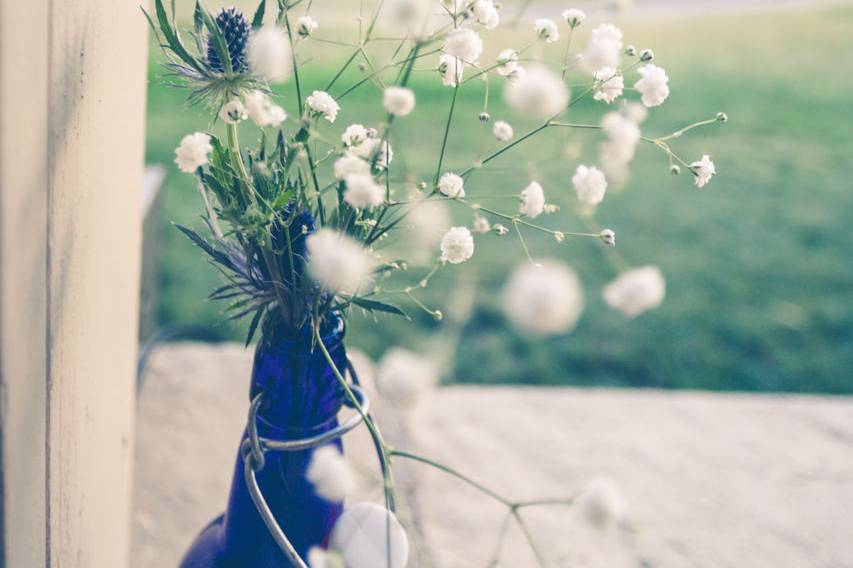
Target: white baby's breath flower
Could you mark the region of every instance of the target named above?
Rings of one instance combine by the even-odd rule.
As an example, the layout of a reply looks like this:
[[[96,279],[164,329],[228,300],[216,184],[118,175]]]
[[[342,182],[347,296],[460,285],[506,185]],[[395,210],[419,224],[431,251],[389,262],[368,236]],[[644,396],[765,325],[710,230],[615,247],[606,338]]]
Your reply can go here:
[[[656,308],[660,306],[665,296],[665,279],[658,267],[649,265],[627,271],[608,284],[603,291],[603,297],[609,306],[620,311],[629,318],[633,318],[648,310]]]
[[[307,237],[306,244],[308,255],[308,271],[312,278],[325,289],[338,293],[354,294],[369,282],[373,268],[374,262],[365,249],[355,240],[343,234],[330,229],[321,229]]]
[[[178,166],[180,170],[186,173],[193,173],[200,167],[208,163],[209,157],[213,150],[210,136],[201,132],[198,132],[184,136],[175,151],[175,162]]]
[[[463,64],[460,59],[448,54],[442,54],[439,58],[439,63],[437,68],[441,77],[442,82],[445,86],[456,87],[461,81],[463,74]]]
[[[358,146],[363,142],[369,138],[369,132],[362,124],[351,124],[346,129],[342,135],[341,140],[345,147],[353,147]]]
[[[508,105],[518,112],[544,118],[550,117],[557,114],[567,106],[569,98],[569,89],[559,76],[544,67],[531,67],[525,74],[514,81],[509,82],[504,89],[504,97]]]
[[[370,164],[361,158],[349,153],[348,152],[334,162],[334,174],[337,179],[343,179],[349,176],[360,174],[368,175],[370,172]]]
[[[589,205],[595,205],[599,203],[603,200],[607,187],[607,182],[603,173],[597,167],[588,167],[584,165],[579,165],[572,179],[578,198],[580,201]]]
[[[495,138],[500,141],[507,141],[511,139],[514,135],[514,131],[512,126],[508,122],[502,121],[496,121],[493,126],[492,131]]]
[[[602,229],[599,234],[599,238],[606,244],[610,246],[615,246],[616,242],[616,236],[614,231],[610,229]]]
[[[624,520],[626,509],[626,505],[623,497],[616,484],[607,479],[601,478],[591,481],[578,497],[577,504],[580,512],[588,523],[598,528],[603,528],[612,523],[618,524]]]
[[[331,444],[315,449],[306,472],[306,479],[313,485],[317,495],[331,502],[340,502],[355,489],[355,476],[349,464],[336,447]]]
[[[285,31],[278,26],[268,25],[251,34],[248,45],[247,53],[252,73],[270,82],[281,82],[287,78],[292,68],[291,52],[288,38]]]
[[[410,230],[406,231],[407,237],[414,246],[414,252],[419,261],[425,262],[434,260],[434,252],[446,232],[452,225],[452,218],[448,207],[444,201],[432,200],[423,200],[410,210],[405,220]]]
[[[350,149],[354,154],[361,157],[374,165],[374,167],[380,170],[387,168],[393,159],[393,150],[389,143],[378,138],[370,137],[360,144]]]
[[[608,103],[612,103],[617,98],[622,95],[624,87],[624,77],[615,69],[611,67],[604,67],[594,73],[594,79],[600,83],[597,87],[594,96],[594,100],[602,100]]]
[[[299,18],[296,25],[297,32],[300,37],[305,38],[311,35],[320,25],[311,17],[306,15]]]
[[[638,125],[644,122],[648,116],[648,108],[637,102],[632,101],[624,104],[621,110],[621,114],[627,119]]]
[[[500,21],[499,13],[492,0],[476,0],[472,7],[472,12],[477,22],[483,26],[487,30],[493,30],[499,25]]]
[[[487,233],[491,231],[491,226],[488,220],[484,216],[477,215],[474,220],[473,227],[474,232],[482,234]]]
[[[497,61],[498,65],[495,67],[495,71],[501,76],[508,77],[514,73],[519,67],[519,53],[514,49],[508,48],[501,51],[498,56]]]
[[[581,25],[586,18],[586,14],[582,11],[578,9],[568,9],[561,12],[564,19],[570,27],[575,28]]]
[[[389,0],[385,5],[383,12],[393,26],[401,28],[406,32],[419,36],[424,29],[425,23],[429,16],[430,8],[430,4],[429,0]]]
[[[323,116],[329,123],[334,123],[338,114],[340,107],[333,97],[324,91],[315,90],[306,100],[307,104],[311,110]]]
[[[465,197],[464,185],[464,181],[462,177],[456,174],[450,172],[446,172],[439,178],[438,187],[439,192],[446,196],[453,198],[461,197]]]
[[[233,99],[222,106],[219,113],[219,118],[227,124],[235,125],[249,117],[244,106],[241,101],[237,99]]]
[[[547,43],[553,43],[559,40],[559,32],[556,23],[549,19],[542,18],[534,20],[534,30],[539,38],[544,40]]]
[[[637,145],[641,138],[641,132],[635,121],[627,117],[629,113],[634,116],[638,114],[633,110],[625,110],[631,107],[639,107],[645,110],[643,106],[636,103],[632,105],[627,105],[623,112],[612,112],[605,114],[601,123],[605,138],[600,148],[600,162],[608,177],[615,180],[624,180],[627,176],[627,166],[634,157]]]
[[[407,535],[394,514],[383,507],[372,503],[360,503],[346,508],[336,523],[330,539],[331,548],[340,552],[347,568],[405,568],[408,561],[409,547]]]
[[[542,186],[537,181],[533,181],[520,193],[520,199],[519,212],[523,215],[533,218],[537,217],[543,212],[545,205],[545,198]]]
[[[260,127],[277,127],[288,117],[283,108],[274,104],[271,98],[265,93],[258,90],[254,90],[245,95],[245,107],[249,117]]]
[[[394,347],[385,353],[379,365],[377,376],[377,387],[384,398],[405,409],[414,407],[424,395],[433,389],[438,384],[438,371],[435,365],[427,358],[400,347]]]
[[[537,265],[526,263],[521,265],[513,271],[503,292],[502,299],[504,312],[512,323],[523,331],[540,335],[562,334],[571,331],[575,326],[583,308],[583,296],[580,282],[575,272],[569,267],[556,261],[549,260]]]
[[[604,67],[618,68],[622,45],[623,33],[611,24],[603,24],[593,29],[588,45],[582,55],[581,63],[587,71],[593,72]]]
[[[701,160],[691,163],[690,167],[696,175],[695,176],[695,185],[700,188],[705,186],[716,172],[715,165],[708,155],[703,155]]]
[[[415,95],[412,90],[404,87],[392,86],[385,89],[383,95],[383,105],[385,110],[390,114],[402,117],[411,113],[415,107]]]
[[[460,264],[470,259],[474,252],[474,244],[473,237],[470,231],[467,227],[451,227],[444,236],[440,244],[441,256],[441,261],[453,264]]]
[[[376,183],[372,177],[368,174],[357,174],[347,175],[344,180],[346,188],[344,194],[344,200],[356,209],[368,209],[380,205],[384,199],[385,189]]]
[[[641,99],[644,105],[651,107],[657,106],[663,103],[670,94],[670,90],[668,86],[668,77],[664,69],[653,64],[647,64],[637,69],[641,77],[633,86],[642,94]]]
[[[309,568],[347,568],[342,557],[336,551],[328,551],[316,546],[309,550],[307,559]]]
[[[447,54],[455,57],[466,63],[471,64],[476,63],[483,50],[483,44],[481,38],[476,32],[469,28],[460,28],[449,33],[443,45],[443,51]]]

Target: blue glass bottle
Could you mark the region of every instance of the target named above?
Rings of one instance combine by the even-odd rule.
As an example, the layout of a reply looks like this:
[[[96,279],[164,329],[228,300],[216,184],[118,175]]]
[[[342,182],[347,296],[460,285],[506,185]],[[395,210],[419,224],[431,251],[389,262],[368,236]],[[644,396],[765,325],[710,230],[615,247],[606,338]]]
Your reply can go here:
[[[258,414],[258,435],[265,438],[285,440],[300,439],[330,430],[338,425],[336,416],[342,405],[344,394],[321,350],[313,345],[310,329],[304,329],[295,337],[274,331],[261,338],[255,352],[250,398],[263,391],[265,401]],[[243,459],[238,450],[227,510],[202,530],[181,563],[181,568],[289,568],[289,563],[271,536],[258,513],[246,487]],[[313,450],[290,452],[267,452],[264,469],[257,473],[258,484],[278,522],[303,559],[312,546],[324,544],[342,510],[341,505],[328,502],[316,495],[305,475]],[[324,342],[339,370],[346,368],[343,320],[334,317],[324,332]],[[341,450],[341,441],[335,442]]]

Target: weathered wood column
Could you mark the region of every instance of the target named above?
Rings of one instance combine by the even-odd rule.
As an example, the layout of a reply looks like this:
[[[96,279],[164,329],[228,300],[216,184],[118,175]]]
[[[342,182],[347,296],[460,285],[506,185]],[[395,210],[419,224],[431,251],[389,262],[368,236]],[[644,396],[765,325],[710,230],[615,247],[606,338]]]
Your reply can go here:
[[[0,484],[0,565],[11,567],[123,567],[128,559],[140,251],[140,191],[143,169],[147,38],[146,25],[135,0],[30,0],[0,2],[0,445]]]

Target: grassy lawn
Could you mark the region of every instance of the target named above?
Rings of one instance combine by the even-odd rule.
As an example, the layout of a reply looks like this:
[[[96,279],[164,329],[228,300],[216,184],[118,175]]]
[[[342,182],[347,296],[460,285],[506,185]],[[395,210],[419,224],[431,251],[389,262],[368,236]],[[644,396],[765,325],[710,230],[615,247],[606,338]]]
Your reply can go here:
[[[610,192],[597,213],[596,224],[616,230],[619,256],[633,265],[658,264],[667,276],[668,294],[663,307],[630,322],[605,308],[599,288],[614,276],[614,254],[592,239],[568,239],[560,245],[532,234],[527,238],[535,256],[556,256],[573,265],[583,278],[588,304],[578,328],[570,335],[544,341],[520,336],[508,328],[499,310],[499,294],[508,271],[524,257],[518,238],[481,237],[469,270],[442,269],[421,296],[428,305],[446,311],[451,291],[476,276],[478,292],[474,313],[462,332],[451,381],[486,383],[565,384],[853,393],[853,231],[853,192],[849,170],[853,148],[853,79],[846,70],[853,69],[852,8],[834,8],[808,12],[715,16],[696,21],[677,20],[621,22],[628,43],[653,48],[670,75],[671,97],[642,127],[647,135],[664,134],[724,109],[731,122],[702,129],[676,142],[677,152],[691,161],[709,152],[719,173],[708,187],[697,191],[688,175],[670,177],[664,155],[651,145],[641,146],[625,190]],[[173,150],[182,135],[209,126],[201,110],[183,107],[184,93],[157,85],[158,68],[152,62],[148,112],[148,161],[170,164],[164,198],[157,315],[159,323],[204,325],[222,339],[240,338],[242,330],[222,322],[221,307],[204,299],[219,282],[218,275],[171,225],[172,221],[198,226],[201,206],[191,178],[172,166]],[[517,193],[534,174],[562,210],[546,219],[549,226],[585,228],[569,180],[578,162],[594,163],[600,136],[596,131],[560,131],[531,140],[471,178],[468,195]],[[451,94],[431,71],[414,74],[419,108],[400,123],[394,141],[395,166],[405,163],[411,171],[429,178],[438,150]],[[353,318],[348,341],[376,356],[393,343],[416,347],[441,326],[409,304],[414,320]],[[444,169],[464,169],[487,148],[489,127],[478,122],[484,84],[474,80],[461,92]],[[335,139],[350,122],[377,123],[381,117],[376,94],[367,87],[343,98],[337,123],[324,133]],[[306,89],[322,88],[348,49],[323,47],[305,72]],[[503,108],[498,83],[494,81],[489,110],[494,118],[507,118],[520,134],[535,123],[523,121]],[[597,121],[603,105],[589,101],[571,110],[572,122]],[[489,52],[529,42],[505,33],[484,36]],[[292,82],[282,93],[291,114],[295,114]],[[332,92],[336,94],[359,77],[355,69]],[[580,156],[567,157],[564,147],[580,144]],[[470,223],[471,211],[459,209],[458,221]],[[418,65],[423,69],[434,65],[435,56]]]

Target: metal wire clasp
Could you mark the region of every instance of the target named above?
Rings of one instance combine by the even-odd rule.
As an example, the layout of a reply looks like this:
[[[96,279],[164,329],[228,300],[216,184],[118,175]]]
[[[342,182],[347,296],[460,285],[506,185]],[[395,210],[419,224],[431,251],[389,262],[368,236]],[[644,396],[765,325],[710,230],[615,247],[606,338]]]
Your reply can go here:
[[[275,440],[259,437],[257,427],[257,413],[263,402],[264,392],[259,392],[252,401],[249,409],[247,427],[247,437],[241,445],[241,453],[244,463],[244,471],[248,491],[257,510],[274,539],[294,568],[309,568],[305,561],[301,559],[275,518],[264,497],[258,484],[256,474],[265,467],[265,452],[270,451],[300,451],[320,446],[341,437],[358,426],[369,411],[369,400],[361,388],[355,385],[350,385],[363,413],[357,413],[335,428],[317,435],[297,440]],[[352,406],[349,402],[345,400],[345,405]]]

